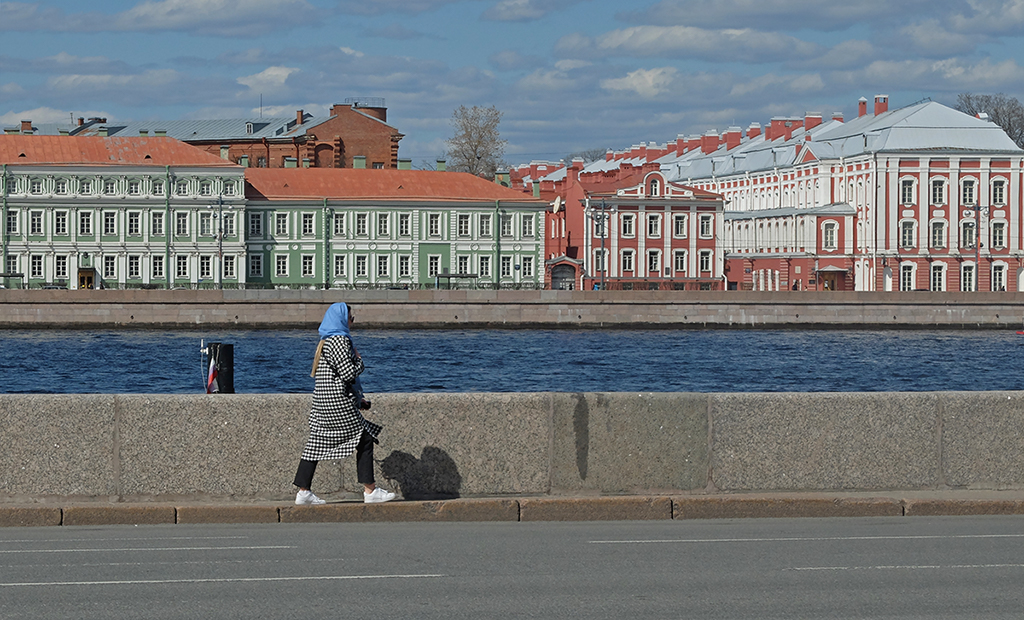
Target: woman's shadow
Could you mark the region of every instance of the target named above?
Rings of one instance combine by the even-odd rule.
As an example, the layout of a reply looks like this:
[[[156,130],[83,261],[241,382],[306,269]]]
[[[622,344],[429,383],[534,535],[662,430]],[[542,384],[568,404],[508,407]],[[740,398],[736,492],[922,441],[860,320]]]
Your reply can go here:
[[[410,500],[451,499],[460,497],[461,476],[453,459],[443,450],[436,447],[428,446],[423,448],[420,459],[402,451],[394,451],[380,462],[382,475],[400,489],[404,498]]]

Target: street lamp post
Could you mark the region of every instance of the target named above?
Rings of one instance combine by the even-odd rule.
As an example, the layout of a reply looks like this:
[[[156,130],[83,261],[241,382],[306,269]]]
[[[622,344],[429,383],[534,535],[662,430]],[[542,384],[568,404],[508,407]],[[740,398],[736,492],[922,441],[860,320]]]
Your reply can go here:
[[[601,280],[601,290],[605,290],[606,284],[607,260],[605,241],[608,234],[607,222],[609,218],[608,210],[615,211],[615,207],[608,208],[603,198],[599,207],[592,207],[591,217],[595,223],[600,225],[599,231],[601,238],[601,260],[600,264]]]
[[[223,239],[224,235],[223,224],[223,210],[224,208],[222,195],[219,195],[217,205],[207,205],[209,209],[217,208],[217,213],[213,216],[217,218],[218,225],[217,229],[218,249],[218,257],[216,283],[218,289],[223,289]],[[230,210],[234,209],[231,204],[226,207]]]

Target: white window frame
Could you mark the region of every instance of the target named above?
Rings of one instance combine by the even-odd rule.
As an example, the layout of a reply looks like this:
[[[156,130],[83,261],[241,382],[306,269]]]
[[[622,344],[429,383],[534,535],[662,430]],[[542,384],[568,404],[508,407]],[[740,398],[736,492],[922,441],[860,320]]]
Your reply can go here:
[[[929,188],[930,192],[930,205],[943,205],[947,204],[946,193],[947,180],[943,177],[935,177],[930,180]]]
[[[702,273],[709,273],[713,271],[713,254],[711,250],[701,250],[699,256],[699,271]]]
[[[1006,194],[1007,180],[1004,178],[997,178],[992,180],[992,206],[1006,206]]]
[[[309,254],[302,254],[300,257],[300,277],[305,278],[316,278],[315,262],[315,255]]]
[[[946,290],[946,268],[945,264],[939,263],[932,263],[929,275],[929,290],[936,292],[941,292]]]
[[[492,234],[491,221],[491,214],[481,214],[479,220],[479,236],[482,238],[491,238]]]
[[[1004,249],[1006,246],[1006,238],[1007,222],[1000,220],[990,222],[990,247],[993,249]]]
[[[661,238],[661,214],[657,213],[648,213],[645,218],[646,226],[646,238]]]
[[[699,235],[701,239],[711,239],[714,235],[714,216],[710,214],[701,214],[699,222]]]
[[[29,277],[35,279],[41,279],[45,276],[44,259],[43,255],[37,254],[32,254],[30,257],[30,270]]]
[[[200,255],[199,260],[199,280],[211,280],[213,277],[213,259],[211,255]]]
[[[250,237],[263,237],[262,216],[262,212],[254,212],[249,214],[248,223],[248,233]]]
[[[274,255],[275,277],[281,278],[290,276],[289,275],[290,262],[288,253],[278,253]]]
[[[411,271],[412,257],[409,255],[399,255],[398,270],[398,277],[403,278],[411,277]]]
[[[632,249],[626,249],[622,251],[621,258],[621,270],[623,273],[635,271],[635,251]]]
[[[916,220],[910,219],[905,219],[900,221],[899,226],[900,239],[899,240],[899,247],[905,249],[911,249],[917,247],[917,236],[916,232],[917,224]]]
[[[355,278],[364,278],[368,277],[368,255],[363,254],[355,255]]]
[[[287,237],[289,233],[289,213],[285,212],[275,212],[275,237]]]
[[[837,222],[833,221],[826,221],[822,223],[822,247],[823,251],[834,251],[838,250],[838,231],[839,227]]]
[[[316,235],[315,213],[304,212],[302,215],[302,237],[310,237]]]
[[[674,271],[677,273],[687,273],[687,251],[678,249],[673,251]]]
[[[900,181],[900,204],[905,205],[912,205],[916,204],[916,179],[912,178],[902,178]]]
[[[136,254],[132,254],[127,256],[127,272],[126,279],[141,279],[142,275],[142,257]]]
[[[930,225],[929,240],[929,246],[932,248],[946,248],[946,234],[947,224],[945,220],[933,220]]]
[[[976,290],[977,268],[975,264],[971,263],[965,263],[961,265],[961,292],[972,292]]]
[[[534,216],[531,214],[523,214],[521,217],[521,226],[522,238],[531,238],[535,236],[534,227]]]
[[[674,238],[687,238],[687,230],[688,218],[687,214],[677,214],[673,214],[673,234]]]
[[[399,228],[398,233],[400,237],[411,237],[411,215],[407,213],[400,213],[398,224]]]
[[[185,237],[189,236],[189,213],[186,211],[177,211],[175,214],[175,236],[180,237]]]
[[[961,182],[961,204],[972,206],[976,204],[977,198],[977,181],[973,178],[964,178]]]
[[[660,277],[662,268],[661,257],[661,251],[657,249],[649,249],[647,252],[646,260],[647,275],[650,276]]]
[[[427,260],[427,276],[431,278],[438,276],[440,272],[441,259],[441,255],[428,255]]]
[[[390,256],[386,254],[379,254],[377,257],[377,263],[376,268],[377,278],[390,278]]]
[[[187,255],[176,255],[175,268],[175,279],[189,279],[189,261]]]
[[[248,257],[248,271],[249,277],[253,277],[257,278],[263,276],[262,254],[250,254]]]
[[[103,277],[106,279],[112,279],[117,277],[117,263],[116,256],[108,255],[104,255],[103,260]]]
[[[513,273],[512,256],[501,256],[501,263],[500,267],[501,271],[501,278],[511,278]]]
[[[521,278],[534,278],[534,260],[532,256],[524,256],[520,258],[521,270]]]
[[[625,238],[635,238],[635,219],[636,215],[631,213],[621,215],[620,226],[621,224],[621,236]]]
[[[165,277],[165,271],[164,256],[159,254],[151,256],[151,279],[161,279]]]
[[[342,278],[347,276],[347,263],[345,254],[335,254],[333,264],[333,272],[335,278]]]
[[[151,212],[151,230],[150,232],[151,236],[155,236],[160,237],[164,236],[164,213],[159,211]]]
[[[484,255],[479,257],[479,273],[478,275],[482,278],[491,278],[491,265],[490,256]]]
[[[31,210],[29,216],[29,236],[41,236],[45,234],[44,229],[44,212],[40,210]]]
[[[234,255],[226,255],[222,257],[222,273],[221,275],[222,279],[236,279],[236,263]]]
[[[913,291],[916,286],[916,269],[914,265],[910,264],[900,264],[899,269],[899,291]]]
[[[12,235],[19,235],[19,209],[8,209],[6,221],[6,233]]]
[[[68,236],[68,212],[64,210],[59,210],[54,212],[54,236]]]
[[[390,213],[377,213],[377,238],[385,238],[390,236]]]
[[[358,237],[368,237],[368,213],[357,213],[355,216],[355,220],[354,235]]]
[[[441,217],[439,213],[428,213],[428,237],[433,238],[441,237],[441,222],[440,224]]]
[[[471,218],[469,214],[458,214],[457,219],[457,235],[460,237],[469,237],[471,229]]]
[[[333,237],[346,237],[345,214],[341,213],[335,213],[333,217]]]
[[[79,212],[79,236],[93,236],[92,217],[92,212],[87,211],[85,212]]]
[[[966,249],[972,249],[976,247],[978,237],[977,222],[974,220],[962,220],[960,228],[960,247]]]

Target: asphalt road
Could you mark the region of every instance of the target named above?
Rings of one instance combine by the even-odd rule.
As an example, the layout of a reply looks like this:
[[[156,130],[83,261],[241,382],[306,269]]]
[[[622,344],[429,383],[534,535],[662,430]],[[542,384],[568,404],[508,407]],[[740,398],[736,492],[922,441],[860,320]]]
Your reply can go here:
[[[648,522],[263,525],[0,528],[0,618],[63,619],[367,617],[372,618],[826,618],[1021,618],[1024,614],[1024,517],[905,518],[669,521]]]

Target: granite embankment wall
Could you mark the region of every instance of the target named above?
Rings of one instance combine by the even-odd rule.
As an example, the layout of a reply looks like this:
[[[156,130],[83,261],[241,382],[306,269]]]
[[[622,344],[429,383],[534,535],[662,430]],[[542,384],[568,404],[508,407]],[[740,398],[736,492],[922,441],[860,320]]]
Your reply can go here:
[[[283,290],[0,290],[0,328],[125,327],[159,328],[220,327],[308,327],[318,325],[327,304],[343,300],[355,306],[360,327],[406,328],[499,327],[545,328],[612,327],[673,328],[800,328],[823,327],[862,328],[1021,328],[1024,323],[1024,293],[837,292],[638,291]]]
[[[799,393],[759,394],[637,393],[529,393],[375,394],[372,418],[386,426],[376,453],[381,478],[400,488],[407,499],[489,496],[597,495],[680,493],[695,495],[752,492],[896,491],[968,489],[1024,490],[1024,452],[1019,430],[1024,426],[1024,392],[940,392],[932,393]],[[291,481],[305,437],[309,395],[235,395],[0,395],[0,503],[61,501],[232,500],[287,500],[293,492]],[[360,488],[354,477],[353,461],[322,462],[314,485],[318,493],[334,500]]]

